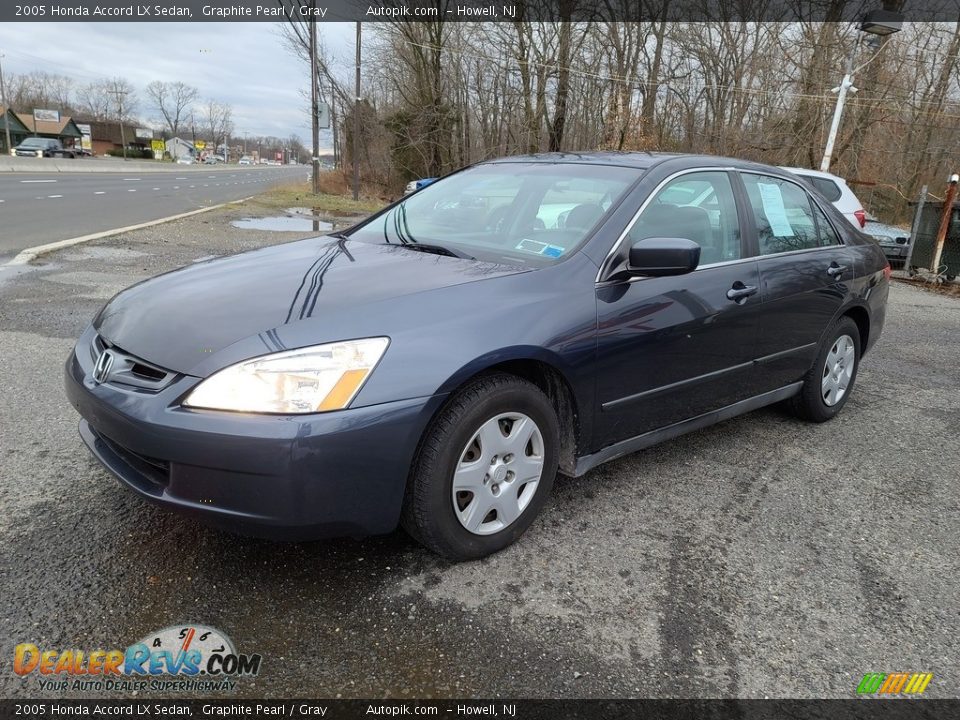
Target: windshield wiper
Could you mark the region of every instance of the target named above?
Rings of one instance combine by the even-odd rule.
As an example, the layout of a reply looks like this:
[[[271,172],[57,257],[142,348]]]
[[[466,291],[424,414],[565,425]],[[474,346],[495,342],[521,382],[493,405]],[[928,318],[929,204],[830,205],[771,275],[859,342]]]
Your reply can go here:
[[[325,236],[327,237],[340,240],[345,240],[349,239],[349,236],[342,232],[334,232]]]
[[[417,242],[408,242],[401,245],[406,249],[422,252],[471,260],[476,260],[476,258],[464,252],[444,246],[432,244],[428,244]]]

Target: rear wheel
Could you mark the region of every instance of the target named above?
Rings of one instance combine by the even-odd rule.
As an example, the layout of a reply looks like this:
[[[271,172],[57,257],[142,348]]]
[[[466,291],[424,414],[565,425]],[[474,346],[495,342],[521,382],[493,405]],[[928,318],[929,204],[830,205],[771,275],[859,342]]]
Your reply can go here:
[[[535,385],[510,375],[498,373],[474,379],[452,398],[427,430],[410,473],[401,523],[410,534],[433,551],[454,560],[478,559],[500,550],[514,542],[528,528],[548,497],[557,471],[559,452],[559,429],[556,413],[548,398]]]
[[[844,316],[837,321],[826,335],[813,365],[804,378],[804,383],[799,394],[790,400],[790,407],[798,417],[814,422],[823,422],[834,417],[846,403],[853,389],[858,370],[861,350],[859,329],[851,318]]]

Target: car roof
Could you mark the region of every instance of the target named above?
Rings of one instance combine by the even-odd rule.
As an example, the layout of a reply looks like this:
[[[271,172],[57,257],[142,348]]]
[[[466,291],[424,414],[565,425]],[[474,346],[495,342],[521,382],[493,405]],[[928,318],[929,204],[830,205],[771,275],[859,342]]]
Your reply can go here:
[[[788,171],[795,174],[840,181],[840,182],[845,184],[846,181],[842,178],[834,174],[818,170],[804,168],[785,166],[779,166],[780,169]]]
[[[522,155],[491,159],[481,164],[510,163],[562,163],[619,166],[647,170],[657,165],[671,161],[677,165],[678,169],[702,167],[732,167],[768,171],[773,171],[778,174],[783,173],[784,168],[729,157],[709,155],[654,152],[624,151],[593,151],[589,152],[563,152]]]

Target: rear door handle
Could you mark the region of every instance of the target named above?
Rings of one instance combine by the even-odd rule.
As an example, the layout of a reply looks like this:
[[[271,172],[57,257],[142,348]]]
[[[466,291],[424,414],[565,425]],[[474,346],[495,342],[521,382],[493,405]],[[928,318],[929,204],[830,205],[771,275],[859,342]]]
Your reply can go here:
[[[835,277],[839,277],[847,270],[847,266],[843,265],[839,265],[834,262],[827,268],[827,272],[830,276]]]
[[[740,281],[736,281],[726,294],[727,298],[739,304],[746,301],[745,300],[749,297],[757,293],[758,291],[758,287],[745,285]]]

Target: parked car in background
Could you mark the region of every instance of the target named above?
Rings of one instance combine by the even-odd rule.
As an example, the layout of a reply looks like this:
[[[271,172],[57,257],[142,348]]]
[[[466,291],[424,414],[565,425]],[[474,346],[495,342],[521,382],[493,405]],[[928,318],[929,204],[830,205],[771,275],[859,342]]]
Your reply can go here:
[[[868,215],[863,231],[877,241],[891,265],[902,267],[906,260],[909,251],[910,239],[910,231],[899,227],[883,223]]]
[[[33,137],[26,139],[11,150],[11,155],[21,157],[61,157],[76,158],[77,152],[71,148],[64,148],[61,142],[56,139]]]
[[[436,181],[438,178],[427,178],[410,181],[405,188],[404,194],[408,195],[429,185]]]
[[[858,229],[863,229],[866,222],[866,213],[863,205],[849,187],[844,179],[827,172],[793,167],[783,167],[781,168],[799,176],[813,187],[830,202]]]
[[[209,165],[220,164],[225,162],[224,156],[216,155],[209,155],[205,158],[204,163]]]
[[[391,532],[399,523],[429,548],[456,560],[480,558],[517,541],[544,505],[558,471],[575,478],[608,461],[781,400],[801,418],[820,423],[837,416],[852,393],[860,362],[883,330],[890,268],[878,246],[797,177],[776,168],[724,158],[628,153],[523,156],[481,163],[437,181],[345,231],[199,263],[139,283],[113,297],[85,329],[66,363],[66,393],[81,417],[80,434],[92,453],[130,489],[144,499],[238,531],[289,539]],[[639,493],[623,495],[623,513],[637,512],[649,500]],[[834,440],[820,431],[807,438],[810,449]]]
[[[240,159],[238,163],[240,165],[250,165],[254,164],[253,162],[253,158],[249,156],[244,155]]]
[[[177,164],[190,165],[195,163],[194,157],[189,155],[183,155],[178,157],[176,161]]]

